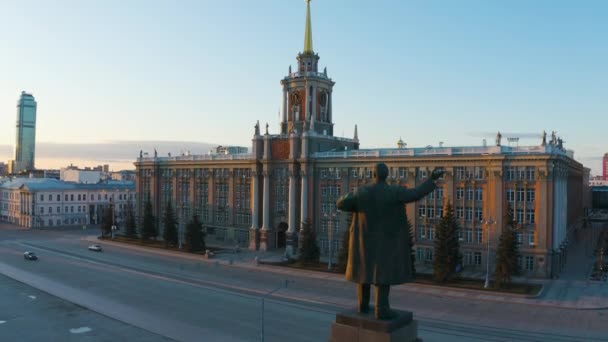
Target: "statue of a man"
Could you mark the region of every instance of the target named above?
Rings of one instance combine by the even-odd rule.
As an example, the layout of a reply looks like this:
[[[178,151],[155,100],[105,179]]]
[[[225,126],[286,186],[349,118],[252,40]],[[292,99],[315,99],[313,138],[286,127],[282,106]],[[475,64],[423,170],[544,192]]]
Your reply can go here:
[[[499,130],[497,133],[496,140],[496,146],[501,146],[501,141],[502,135]]]
[[[389,309],[389,294],[390,286],[413,281],[411,258],[411,249],[405,209],[404,204],[417,201],[436,189],[435,181],[443,175],[443,170],[435,169],[427,181],[415,188],[411,189],[387,184],[388,168],[384,163],[378,163],[375,168],[374,183],[360,187],[353,193],[349,193],[341,197],[336,204],[337,208],[341,210],[354,213],[350,228],[348,260],[346,271],[346,279],[357,283],[358,310],[361,314],[369,311],[370,285],[376,286],[375,313],[375,319],[391,319],[396,314]]]
[[[546,131],[543,130],[542,139],[541,147],[542,146],[546,146],[546,139],[547,135]]]

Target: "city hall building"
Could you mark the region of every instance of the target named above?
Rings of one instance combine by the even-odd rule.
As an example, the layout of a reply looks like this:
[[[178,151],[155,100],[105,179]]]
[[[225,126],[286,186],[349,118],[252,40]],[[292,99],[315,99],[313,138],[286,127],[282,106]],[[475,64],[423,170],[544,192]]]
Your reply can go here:
[[[451,203],[460,224],[459,236],[465,267],[484,269],[487,262],[493,265],[498,238],[506,223],[505,217],[509,209],[513,211],[517,225],[517,237],[520,244],[520,265],[527,276],[548,277],[556,275],[564,264],[569,233],[579,224],[582,213],[583,166],[573,159],[573,153],[564,149],[561,141],[554,136],[547,142],[544,136],[537,146],[516,147],[503,145],[499,133],[494,146],[409,148],[400,140],[395,148],[361,149],[356,126],[352,138],[334,136],[332,96],[335,83],[328,75],[326,69],[319,71],[319,56],[313,50],[309,3],[306,18],[304,51],[297,55],[297,67],[282,79],[282,113],[279,133],[270,132],[268,126],[255,125],[251,153],[232,153],[160,157],[141,155],[135,163],[138,217],[142,218],[145,200],[151,201],[158,226],[162,232],[161,218],[169,201],[176,208],[179,221],[184,223],[194,215],[199,216],[207,230],[209,243],[220,241],[262,251],[280,249],[289,254],[297,252],[298,234],[304,222],[309,222],[314,230],[323,255],[337,254],[344,231],[348,228],[347,214],[336,210],[335,201],[342,195],[372,181],[372,171],[376,162],[386,163],[390,170],[389,183],[410,188],[422,183],[435,167],[442,167],[446,172],[436,191],[417,203],[407,205],[407,215],[414,228],[417,263],[432,263],[435,228],[447,202]],[[491,252],[487,253],[488,238]]]

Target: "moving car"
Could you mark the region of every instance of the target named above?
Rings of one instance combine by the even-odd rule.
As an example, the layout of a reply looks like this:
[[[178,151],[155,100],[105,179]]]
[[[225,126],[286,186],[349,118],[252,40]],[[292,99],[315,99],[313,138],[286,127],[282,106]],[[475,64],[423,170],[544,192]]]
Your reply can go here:
[[[35,253],[30,251],[26,251],[24,254],[24,259],[29,260],[37,260],[38,258]]]
[[[97,245],[90,245],[88,248],[88,250],[92,251],[101,252],[102,250],[101,246]]]

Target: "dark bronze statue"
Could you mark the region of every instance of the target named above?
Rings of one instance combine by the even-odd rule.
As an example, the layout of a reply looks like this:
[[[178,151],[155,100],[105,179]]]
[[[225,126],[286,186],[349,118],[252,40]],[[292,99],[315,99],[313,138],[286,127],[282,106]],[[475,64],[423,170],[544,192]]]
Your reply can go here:
[[[387,184],[388,168],[384,163],[378,163],[376,167],[373,184],[360,187],[353,193],[349,193],[341,197],[336,204],[338,209],[354,213],[350,229],[348,260],[346,272],[346,279],[357,283],[358,309],[360,313],[369,313],[370,287],[371,283],[375,285],[375,319],[392,319],[396,314],[389,309],[389,295],[390,285],[394,285],[411,282],[413,278],[410,255],[411,251],[405,208],[406,203],[417,201],[424,197],[435,189],[435,181],[443,175],[443,170],[437,169],[433,170],[429,179],[417,187],[412,189]]]

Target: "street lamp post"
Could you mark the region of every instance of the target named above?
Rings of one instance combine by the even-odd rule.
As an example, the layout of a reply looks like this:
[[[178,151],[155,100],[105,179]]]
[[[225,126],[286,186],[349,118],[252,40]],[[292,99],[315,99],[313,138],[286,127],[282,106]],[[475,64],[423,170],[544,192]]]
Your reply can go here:
[[[489,274],[490,268],[490,225],[491,225],[495,224],[495,220],[494,222],[490,216],[485,222],[485,223],[487,227],[487,235],[486,239],[487,241],[487,249],[486,270],[486,274],[485,279],[484,288],[489,288],[490,286]]]
[[[180,215],[178,227],[178,248],[181,249],[182,249],[183,237],[183,229],[184,211],[185,203],[183,202],[182,201],[181,206]]]

